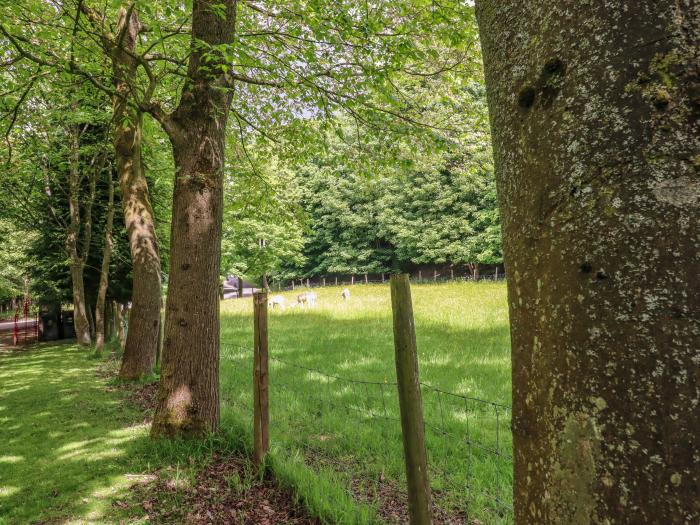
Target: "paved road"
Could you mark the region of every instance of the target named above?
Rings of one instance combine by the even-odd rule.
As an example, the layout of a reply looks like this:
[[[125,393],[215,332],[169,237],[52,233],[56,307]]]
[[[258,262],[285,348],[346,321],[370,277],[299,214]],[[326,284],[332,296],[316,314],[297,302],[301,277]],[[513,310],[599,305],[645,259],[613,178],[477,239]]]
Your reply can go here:
[[[14,321],[0,321],[0,332],[5,331],[12,331],[14,326]],[[26,326],[30,328],[35,326],[37,319],[31,318],[26,321]],[[25,326],[25,322],[24,319],[20,319],[19,324],[20,332],[22,333]]]

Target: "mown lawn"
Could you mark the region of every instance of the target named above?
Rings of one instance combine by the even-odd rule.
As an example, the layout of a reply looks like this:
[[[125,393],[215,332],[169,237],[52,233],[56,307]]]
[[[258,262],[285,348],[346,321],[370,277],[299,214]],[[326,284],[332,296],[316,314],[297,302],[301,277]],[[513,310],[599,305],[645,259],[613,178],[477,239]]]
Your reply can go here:
[[[123,405],[119,396],[107,391],[106,379],[100,379],[95,372],[96,362],[87,351],[82,351],[71,345],[53,345],[36,350],[0,355],[0,427],[3,433],[0,450],[0,523],[7,524],[31,523],[40,520],[73,523],[99,522],[110,509],[111,500],[134,481],[134,456],[147,435],[147,427],[138,421],[138,412]]]
[[[153,473],[160,469],[182,486],[186,487],[220,444],[209,441],[188,443],[184,442],[153,441],[148,437],[149,425],[143,412],[127,400],[126,395],[140,386],[120,387],[113,379],[118,362],[95,359],[90,349],[79,349],[73,344],[41,345],[33,350],[0,353],[0,525],[51,524],[137,524],[150,523],[141,501],[134,499],[133,486],[143,484],[145,495],[154,478]],[[187,509],[177,508],[181,490],[176,490],[161,499],[161,511],[176,516]],[[167,523],[183,523],[177,517]]]
[[[270,387],[272,462],[278,476],[296,485],[314,511],[338,523],[367,523],[381,520],[402,521],[403,463],[395,375],[389,285],[357,285],[351,288],[351,300],[342,301],[339,286],[315,290],[319,295],[316,309],[272,310],[269,323],[271,356]],[[430,468],[439,521],[461,523],[476,519],[489,524],[512,523],[512,479],[510,419],[510,350],[505,284],[499,283],[414,284],[413,297],[423,395]],[[222,393],[226,418],[246,429],[250,426],[252,359],[252,300],[236,299],[222,303]],[[282,294],[292,300],[300,290]]]

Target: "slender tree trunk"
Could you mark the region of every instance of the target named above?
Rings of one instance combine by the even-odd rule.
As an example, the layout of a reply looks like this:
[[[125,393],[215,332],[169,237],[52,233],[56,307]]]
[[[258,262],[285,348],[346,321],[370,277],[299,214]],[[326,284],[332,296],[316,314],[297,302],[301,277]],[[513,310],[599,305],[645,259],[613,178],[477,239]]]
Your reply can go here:
[[[242,298],[243,296],[243,285],[244,287],[243,279],[240,277],[238,277],[238,287],[237,294],[239,298]]]
[[[125,347],[126,341],[126,336],[124,326],[124,318],[125,306],[119,303],[115,303],[114,310],[117,335],[119,341],[120,349],[123,353]]]
[[[698,176],[700,153],[700,28],[700,5],[691,1],[611,0],[603,2],[476,0],[482,40],[507,267],[513,359],[513,418],[515,477],[515,515],[517,524],[637,524],[700,523],[700,412],[699,406],[700,276],[700,180]]]
[[[73,125],[70,130],[69,189],[69,211],[70,221],[68,227],[65,244],[66,251],[70,259],[70,269],[72,285],[74,312],[74,327],[78,344],[83,346],[91,344],[90,328],[88,319],[84,285],[84,258],[80,256],[78,243],[81,227],[80,200],[80,187],[81,179],[80,174],[79,129]]]
[[[113,301],[106,301],[105,304],[104,318],[105,326],[104,333],[105,341],[109,341],[114,335],[114,324]]]
[[[91,340],[94,340],[96,334],[96,330],[94,310],[91,305],[90,301],[87,301],[87,311],[89,327],[91,338]]]
[[[235,0],[224,1],[225,13],[219,17],[208,0],[195,0],[193,5],[192,32],[193,45],[188,67],[188,81],[183,89],[180,104],[172,116],[168,129],[173,148],[176,171],[172,218],[170,268],[165,324],[162,368],[158,402],[152,428],[152,436],[202,435],[217,429],[219,422],[219,306],[218,292],[223,204],[223,176],[226,126],[232,92],[222,89],[210,73],[226,63],[211,56],[205,62],[202,41],[213,48],[233,42],[236,4]]]
[[[155,223],[142,161],[142,113],[128,104],[131,86],[135,79],[137,63],[129,51],[133,52],[140,27],[135,11],[121,8],[118,15],[117,32],[121,39],[121,47],[115,47],[112,52],[113,78],[116,91],[122,96],[115,96],[113,102],[114,120],[113,139],[125,224],[129,240],[133,267],[132,312],[119,376],[123,379],[135,379],[152,371],[158,349],[161,294],[160,258],[155,228]]]
[[[269,293],[271,291],[268,279],[267,274],[263,274],[262,279],[262,284],[265,291]]]
[[[113,243],[112,234],[114,210],[114,187],[111,170],[108,173],[108,202],[105,229],[105,236],[98,294],[95,311],[96,337],[96,353],[100,354],[103,350],[105,339],[105,303],[109,280],[109,269]]]
[[[161,293],[160,259],[153,213],[148,193],[148,188],[142,167],[140,141],[141,127],[140,114],[136,125],[129,131],[122,130],[115,133],[115,143],[121,151],[116,157],[122,199],[124,218],[130,245],[133,268],[132,312],[119,376],[124,379],[134,379],[151,372],[156,358],[159,334]],[[126,152],[119,146],[125,144],[131,151]]]
[[[164,334],[164,318],[163,320],[164,313],[163,308],[164,304],[161,298],[161,310],[159,314],[160,316],[160,324],[158,346],[156,361],[156,365],[160,366],[162,359],[163,340]]]

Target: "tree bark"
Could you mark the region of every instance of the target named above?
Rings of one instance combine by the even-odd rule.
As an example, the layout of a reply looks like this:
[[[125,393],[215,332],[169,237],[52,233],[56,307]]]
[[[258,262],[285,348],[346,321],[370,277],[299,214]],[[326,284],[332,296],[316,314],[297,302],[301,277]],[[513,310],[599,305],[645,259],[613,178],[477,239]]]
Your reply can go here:
[[[104,332],[105,341],[109,340],[114,336],[115,328],[114,322],[113,301],[106,301],[105,304],[104,317],[104,321],[105,325]]]
[[[113,98],[113,137],[124,218],[129,241],[133,267],[132,312],[119,377],[123,379],[134,379],[151,373],[156,359],[160,327],[161,277],[159,249],[155,229],[155,222],[142,161],[142,113],[129,103],[131,86],[135,84],[137,65],[134,52],[140,27],[135,10],[121,8],[118,15],[117,36],[122,45],[112,47],[113,82],[118,95]]]
[[[700,7],[691,1],[611,0],[604,2],[477,0],[477,13],[482,39],[508,279],[513,365],[514,494],[516,523],[561,524],[700,523],[700,412],[698,408],[700,319],[699,209],[700,109]]]
[[[158,401],[151,432],[152,436],[200,436],[217,429],[219,422],[219,304],[218,295],[221,229],[223,206],[223,177],[226,125],[232,97],[229,90],[222,89],[221,78],[211,74],[225,64],[224,57],[204,56],[204,47],[215,47],[233,42],[236,0],[225,0],[225,13],[218,17],[209,0],[194,1],[192,23],[192,49],[188,66],[188,80],[183,88],[179,106],[171,116],[166,127],[172,144],[176,170],[172,218],[169,285],[166,305],[163,356]]]
[[[81,227],[80,198],[80,186],[81,182],[80,171],[80,132],[77,126],[70,126],[69,189],[69,215],[70,219],[65,242],[65,248],[70,260],[70,269],[72,285],[74,313],[74,328],[78,345],[86,346],[91,344],[90,328],[88,319],[84,285],[84,258],[80,254],[78,245]]]
[[[114,305],[114,323],[116,328],[117,336],[119,342],[120,350],[123,352],[126,342],[126,336],[124,328],[124,316],[125,306],[119,303],[115,302]]]
[[[112,231],[113,229],[114,204],[114,187],[111,170],[108,173],[108,200],[106,221],[105,228],[105,236],[97,300],[95,310],[96,338],[96,346],[95,350],[97,354],[101,353],[104,347],[106,326],[105,319],[105,303],[109,280],[109,268],[113,245]]]

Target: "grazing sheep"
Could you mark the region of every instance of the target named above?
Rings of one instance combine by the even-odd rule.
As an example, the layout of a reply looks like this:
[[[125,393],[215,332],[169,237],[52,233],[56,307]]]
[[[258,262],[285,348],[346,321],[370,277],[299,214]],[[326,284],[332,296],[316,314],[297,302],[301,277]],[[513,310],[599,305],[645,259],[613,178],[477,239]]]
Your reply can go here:
[[[307,292],[307,301],[310,307],[315,307],[317,296],[318,295],[314,292]]]
[[[341,293],[341,297],[344,299],[342,300],[346,300],[350,298],[350,291],[348,288],[344,288],[342,292]]]
[[[278,295],[274,295],[269,298],[268,303],[268,307],[271,307],[273,309],[277,306],[279,306],[283,311],[285,308],[286,303],[286,299],[284,296]]]
[[[305,292],[297,296],[297,303],[291,305],[292,308],[301,305],[302,308],[306,306],[313,307],[315,306],[317,295],[315,292]]]

